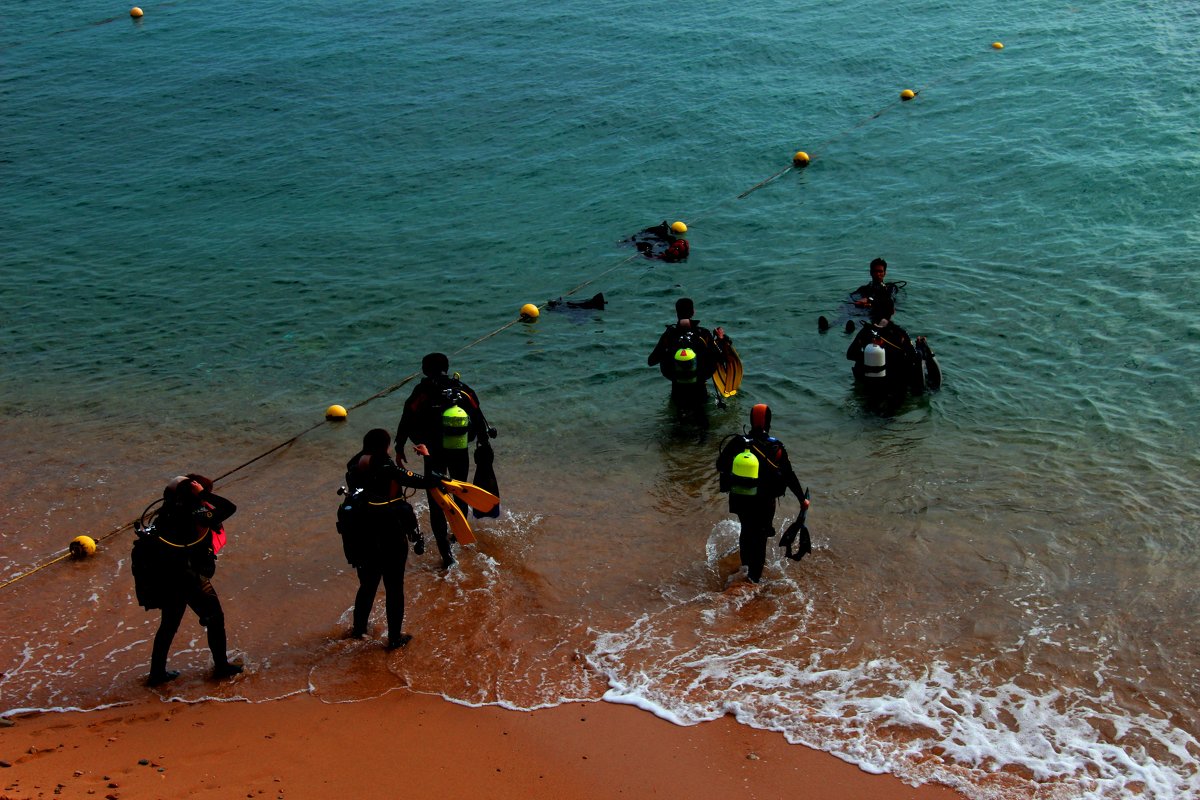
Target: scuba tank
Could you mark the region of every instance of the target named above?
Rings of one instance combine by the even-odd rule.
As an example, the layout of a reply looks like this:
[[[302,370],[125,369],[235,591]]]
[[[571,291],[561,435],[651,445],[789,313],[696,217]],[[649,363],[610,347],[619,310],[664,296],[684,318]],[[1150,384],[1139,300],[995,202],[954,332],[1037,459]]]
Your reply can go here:
[[[695,350],[690,347],[685,346],[677,349],[673,356],[673,375],[672,379],[675,383],[690,384],[696,383],[698,374],[697,356]]]
[[[881,378],[886,377],[886,353],[883,347],[875,342],[870,342],[865,347],[863,353],[863,373],[866,378]]]
[[[733,459],[731,470],[732,474],[730,492],[734,494],[745,496],[753,496],[757,494],[759,474],[759,460],[749,449],[745,449]]]
[[[442,447],[446,450],[466,450],[468,445],[468,437],[469,417],[466,411],[458,405],[452,405],[442,413]]]

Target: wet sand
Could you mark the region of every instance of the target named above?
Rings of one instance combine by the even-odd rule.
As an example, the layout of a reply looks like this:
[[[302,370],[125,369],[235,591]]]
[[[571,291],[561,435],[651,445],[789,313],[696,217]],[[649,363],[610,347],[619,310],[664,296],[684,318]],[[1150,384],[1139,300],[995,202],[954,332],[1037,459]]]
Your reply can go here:
[[[398,690],[376,700],[330,705],[305,695],[260,704],[207,702],[189,705],[152,700],[103,711],[29,715],[12,720],[13,726],[0,728],[0,798],[265,798],[390,797],[591,798],[631,797],[770,798],[954,800],[963,796],[939,785],[913,789],[893,777],[868,774],[825,753],[788,743],[780,735],[749,729],[728,718],[691,727],[679,727],[636,708],[605,703],[577,703],[531,712],[462,707],[437,698]]]

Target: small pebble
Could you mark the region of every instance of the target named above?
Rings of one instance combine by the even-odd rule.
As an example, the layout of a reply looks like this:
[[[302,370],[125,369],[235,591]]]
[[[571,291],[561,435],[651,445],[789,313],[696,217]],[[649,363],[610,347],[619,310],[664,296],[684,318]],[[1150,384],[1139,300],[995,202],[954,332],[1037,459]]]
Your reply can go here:
[[[755,761],[760,760],[760,758],[757,754],[753,753],[751,753],[747,755],[747,759],[750,760]]]
[[[138,764],[141,765],[145,766],[150,764],[150,760],[144,758],[143,759],[139,759]]]

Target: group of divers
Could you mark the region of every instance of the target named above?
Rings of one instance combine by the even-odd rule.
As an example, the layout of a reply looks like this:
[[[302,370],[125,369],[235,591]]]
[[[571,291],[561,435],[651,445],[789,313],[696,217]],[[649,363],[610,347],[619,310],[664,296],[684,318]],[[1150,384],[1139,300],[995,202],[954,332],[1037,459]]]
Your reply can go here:
[[[359,583],[348,638],[362,639],[369,634],[369,618],[380,583],[384,584],[388,650],[407,645],[412,637],[404,631],[404,573],[410,549],[423,555],[425,543],[407,490],[427,490],[430,527],[444,571],[456,565],[452,546],[475,541],[467,517],[469,506],[477,518],[500,514],[491,440],[498,434],[483,415],[477,393],[451,371],[448,356],[431,352],[422,359],[422,377],[405,402],[394,438],[381,427],[366,432],[360,449],[348,462],[336,520],[347,562],[355,568]],[[161,620],[153,640],[148,686],[161,685],[179,676],[166,667],[171,644],[188,607],[206,630],[217,681],[238,675],[245,666],[229,660],[223,610],[212,584],[218,554],[227,541],[223,524],[237,509],[231,501],[214,493],[213,480],[191,473],[174,477],[136,525],[131,562],[137,602],[146,609],[161,609]],[[725,438],[716,461],[721,491],[729,495],[729,510],[740,522],[738,553],[750,583],[761,582],[778,501],[789,489],[801,503],[801,512],[778,541],[794,561],[812,550],[805,521],[810,499],[793,470],[784,443],[771,435],[771,409],[761,402],[751,408],[748,431]],[[938,388],[941,372],[924,336],[913,341],[892,319],[900,283],[885,283],[887,263],[878,257],[870,263],[871,281],[849,294],[845,332],[857,332],[847,351],[856,381],[867,391],[887,396]],[[741,361],[722,327],[710,331],[698,324],[692,299],[680,298],[675,305],[677,322],[667,325],[646,361],[671,381],[671,401],[682,418],[703,413],[711,400],[707,385],[712,380],[720,396],[733,396],[741,382]],[[672,262],[687,260],[686,224],[662,222],[625,240],[648,258]],[[424,461],[421,474],[406,468],[404,450],[409,441]],[[602,294],[587,301],[566,303],[572,307],[604,308]],[[831,324],[821,316],[818,330],[829,331]],[[473,443],[474,483],[468,483]]]

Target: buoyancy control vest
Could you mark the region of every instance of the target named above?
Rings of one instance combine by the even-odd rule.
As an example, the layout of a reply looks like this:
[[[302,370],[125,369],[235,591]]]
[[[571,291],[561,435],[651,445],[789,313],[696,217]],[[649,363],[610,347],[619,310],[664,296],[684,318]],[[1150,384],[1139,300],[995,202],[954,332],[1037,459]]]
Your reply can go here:
[[[355,459],[348,464],[347,485],[337,492],[342,498],[337,509],[336,528],[342,539],[343,551],[348,563],[355,566],[367,565],[379,556],[378,546],[387,542],[398,543],[405,539],[414,540],[418,537],[418,522],[413,508],[403,496],[391,496],[392,479],[398,469],[389,457],[380,468],[356,475],[352,469]],[[417,476],[406,470],[399,470],[412,478]]]

